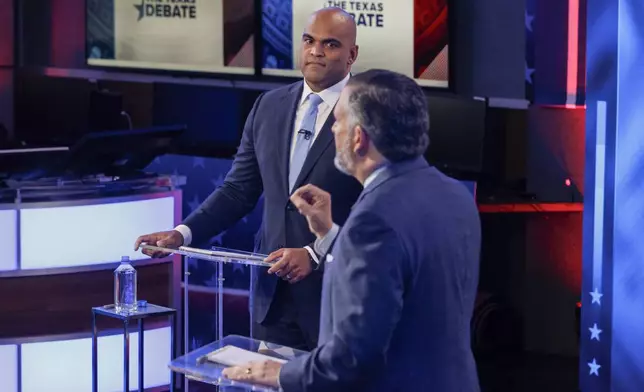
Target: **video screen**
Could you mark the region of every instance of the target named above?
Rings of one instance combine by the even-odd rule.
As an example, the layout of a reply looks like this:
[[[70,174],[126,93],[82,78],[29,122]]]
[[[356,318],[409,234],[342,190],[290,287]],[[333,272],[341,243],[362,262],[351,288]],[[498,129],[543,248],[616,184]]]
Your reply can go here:
[[[255,0],[86,0],[86,15],[87,61],[89,65],[96,66],[151,69],[212,73],[254,74],[254,62]]]
[[[404,74],[417,80],[420,85],[432,87],[449,87],[448,45],[449,41],[448,0],[403,0],[355,1],[311,0],[262,0],[263,47],[262,60],[263,73],[267,75],[284,76],[300,76],[299,65],[299,51],[303,31],[311,13],[323,7],[339,7],[347,11],[355,18],[358,28],[359,57],[353,67],[353,72],[357,73],[374,68],[388,69]]]

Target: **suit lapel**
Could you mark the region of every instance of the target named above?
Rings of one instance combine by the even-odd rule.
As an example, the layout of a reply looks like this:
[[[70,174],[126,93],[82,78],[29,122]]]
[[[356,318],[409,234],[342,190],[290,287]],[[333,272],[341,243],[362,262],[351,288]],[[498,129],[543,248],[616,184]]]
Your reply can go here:
[[[308,153],[294,186],[294,190],[301,186],[305,179],[308,175],[322,155],[329,146],[333,140],[333,135],[331,129],[335,121],[333,114],[333,107],[331,112],[320,131],[320,133],[315,140]]]
[[[293,85],[281,99],[281,105],[284,105],[289,110],[286,115],[282,117],[281,122],[278,128],[281,132],[278,149],[278,159],[282,160],[280,167],[280,178],[283,183],[282,186],[286,195],[289,195],[289,188],[288,179],[290,155],[290,149],[294,127],[297,107],[300,101],[303,89],[303,81]]]

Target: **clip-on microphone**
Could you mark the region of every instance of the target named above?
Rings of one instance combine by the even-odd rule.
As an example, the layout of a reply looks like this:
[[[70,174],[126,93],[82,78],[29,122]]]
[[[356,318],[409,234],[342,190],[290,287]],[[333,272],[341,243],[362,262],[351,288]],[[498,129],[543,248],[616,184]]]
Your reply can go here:
[[[298,132],[298,134],[303,134],[305,139],[305,140],[309,140],[312,136],[314,134],[310,131],[305,129],[300,129]]]

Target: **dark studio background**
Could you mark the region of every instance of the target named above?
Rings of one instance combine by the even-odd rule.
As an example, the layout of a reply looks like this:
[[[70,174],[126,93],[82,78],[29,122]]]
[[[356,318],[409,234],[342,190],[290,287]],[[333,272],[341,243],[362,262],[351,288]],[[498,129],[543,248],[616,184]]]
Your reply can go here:
[[[474,176],[454,169],[454,174],[477,180],[484,240],[481,260],[480,303],[473,323],[482,383],[485,391],[576,390],[578,348],[576,310],[581,284],[581,218],[583,191],[585,96],[576,93],[571,106],[568,87],[568,2],[527,0],[455,0],[452,8],[453,92],[426,90],[429,96],[447,106],[441,123],[462,130],[471,129],[475,142],[468,151],[481,154],[481,171]],[[85,11],[84,0],[0,0],[0,145],[39,144],[68,144],[89,130],[98,112],[122,109],[130,114],[134,128],[182,123],[189,127],[177,152],[157,159],[147,170],[187,176],[187,184],[183,189],[183,216],[195,209],[226,177],[247,112],[260,92],[291,81],[251,77],[243,79],[198,75],[176,75],[93,69],[85,66]],[[191,282],[195,289],[191,300],[191,345],[195,348],[214,340],[214,267],[190,262]],[[225,333],[247,334],[247,307],[248,270],[225,267],[227,289]],[[251,250],[261,218],[261,204],[253,213],[210,243],[236,249]],[[578,34],[578,74],[585,76],[583,19],[572,33]],[[436,155],[452,161],[462,147],[448,138]],[[482,97],[482,101],[461,102],[453,95],[463,98]],[[128,128],[125,118],[111,125],[115,128]],[[579,76],[578,92],[584,92],[583,76]],[[453,107],[439,99],[454,99]],[[99,89],[109,92],[97,97]]]

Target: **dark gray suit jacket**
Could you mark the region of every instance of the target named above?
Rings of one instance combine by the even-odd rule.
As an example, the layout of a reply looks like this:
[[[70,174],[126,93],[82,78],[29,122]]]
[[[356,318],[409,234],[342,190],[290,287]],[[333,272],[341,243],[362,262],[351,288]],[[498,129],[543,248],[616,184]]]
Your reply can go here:
[[[294,119],[303,89],[303,82],[301,81],[262,94],[255,103],[247,119],[240,144],[231,169],[221,187],[211,194],[203,204],[183,222],[193,233],[193,243],[203,243],[230,227],[253,210],[263,192],[264,196],[264,210],[258,252],[266,254],[283,247],[297,248],[312,244],[316,238],[310,232],[306,219],[297,211],[289,200],[288,178],[291,138],[294,132]],[[335,120],[331,113],[311,147],[297,181],[295,189],[304,184],[310,183],[329,191],[333,198],[333,218],[338,222],[344,222],[362,189],[358,181],[339,172],[333,164],[335,152],[331,127]],[[303,280],[291,286],[299,317],[313,336],[317,336],[319,324],[320,302],[323,268],[319,268]],[[255,321],[263,321],[273,301],[278,277],[267,274],[265,267],[256,274],[256,280],[252,283],[255,293],[252,310]]]
[[[477,372],[470,346],[470,324],[478,281],[480,226],[477,208],[472,196],[463,185],[429,166],[423,158],[389,166],[365,188],[346,223],[339,233],[331,255],[327,259],[324,279],[319,346],[310,354],[285,364],[281,371],[280,382],[285,391],[416,391],[471,392],[479,391]]]

